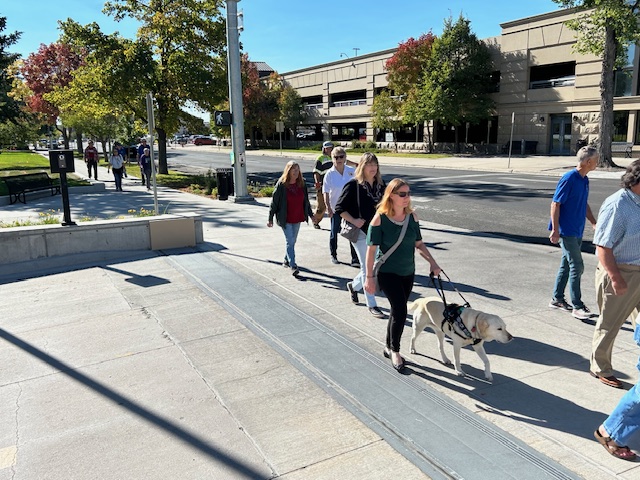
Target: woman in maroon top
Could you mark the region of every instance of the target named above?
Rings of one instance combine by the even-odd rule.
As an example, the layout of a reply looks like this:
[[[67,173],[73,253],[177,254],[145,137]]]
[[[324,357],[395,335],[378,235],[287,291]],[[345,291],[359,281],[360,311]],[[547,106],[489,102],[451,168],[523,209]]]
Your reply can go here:
[[[311,206],[308,198],[307,189],[298,164],[294,161],[289,161],[286,165],[282,175],[275,186],[269,213],[268,227],[272,227],[274,214],[277,223],[283,230],[285,236],[286,248],[283,266],[291,268],[292,274],[297,277],[300,273],[295,258],[295,246],[301,222],[308,222],[308,218],[312,216]]]

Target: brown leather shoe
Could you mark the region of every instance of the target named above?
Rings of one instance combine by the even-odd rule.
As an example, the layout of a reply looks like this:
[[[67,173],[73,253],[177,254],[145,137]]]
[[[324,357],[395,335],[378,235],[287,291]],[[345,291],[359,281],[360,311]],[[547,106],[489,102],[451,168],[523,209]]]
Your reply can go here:
[[[590,375],[598,379],[604,384],[611,387],[616,388],[623,388],[623,383],[619,380],[614,376],[613,375],[605,377],[604,376],[600,376],[590,371]]]

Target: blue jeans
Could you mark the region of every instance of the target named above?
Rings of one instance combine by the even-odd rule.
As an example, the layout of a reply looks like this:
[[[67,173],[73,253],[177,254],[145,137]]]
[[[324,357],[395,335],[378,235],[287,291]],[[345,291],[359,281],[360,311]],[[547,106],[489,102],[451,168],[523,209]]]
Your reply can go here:
[[[560,236],[560,243],[562,251],[562,256],[554,287],[553,298],[556,301],[565,301],[564,291],[568,281],[572,306],[577,310],[584,307],[581,297],[581,277],[584,270],[584,265],[581,253],[582,238],[576,237]]]
[[[332,257],[337,257],[337,243],[341,226],[341,222],[342,218],[338,215],[334,214],[330,219],[331,225],[330,239],[329,243],[330,247],[330,253]],[[351,261],[357,260],[358,257],[352,244],[349,241],[351,256]]]
[[[634,385],[621,399],[616,407],[603,424],[606,431],[616,444],[622,446],[627,445],[640,430],[640,382]],[[640,325],[636,325],[634,335],[634,339],[637,345],[640,346]],[[640,358],[637,365],[638,370],[640,370]]]
[[[360,264],[360,272],[356,275],[352,281],[352,288],[357,292],[364,291],[364,281],[366,277],[366,250],[367,252],[366,235],[361,229],[356,243],[352,243],[357,254]],[[364,292],[367,307],[371,308],[377,306],[377,303],[374,295]]]
[[[284,259],[289,262],[290,267],[293,268],[297,267],[295,256],[295,245],[300,227],[300,223],[288,223],[282,228],[285,236],[286,250]]]

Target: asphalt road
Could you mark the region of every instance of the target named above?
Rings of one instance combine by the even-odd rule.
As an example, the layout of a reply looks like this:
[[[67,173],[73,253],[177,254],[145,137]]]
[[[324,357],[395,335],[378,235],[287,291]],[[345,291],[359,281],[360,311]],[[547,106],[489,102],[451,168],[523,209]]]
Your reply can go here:
[[[407,179],[411,185],[413,202],[421,218],[432,222],[470,230],[479,233],[495,234],[516,241],[548,245],[548,223],[550,203],[558,178],[542,175],[514,174],[504,173],[409,167],[400,167],[385,165],[382,171],[385,182],[398,176]],[[188,173],[196,173],[230,165],[229,155],[225,153],[184,151],[171,150],[168,159],[170,168]],[[249,181],[273,182],[279,177],[288,158],[275,155],[271,156],[253,155],[247,151],[247,172]],[[596,215],[599,208],[604,199],[619,188],[619,180],[592,178],[590,182],[590,205]],[[593,236],[592,228],[588,224],[585,231],[583,251],[594,252],[590,241]],[[305,180],[312,181],[311,167],[304,172]]]

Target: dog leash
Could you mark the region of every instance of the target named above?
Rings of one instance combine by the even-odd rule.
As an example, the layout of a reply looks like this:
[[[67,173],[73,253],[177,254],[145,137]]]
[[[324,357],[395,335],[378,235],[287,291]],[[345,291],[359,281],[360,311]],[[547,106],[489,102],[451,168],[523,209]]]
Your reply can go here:
[[[448,305],[446,301],[441,276],[435,277],[432,271],[430,274],[430,278],[433,285],[444,304],[444,312],[441,329],[443,329],[445,322],[449,324],[450,330],[465,340],[474,339],[474,344],[480,343],[481,339],[475,337],[464,324],[460,315],[464,308],[470,308],[470,304],[458,290],[445,272],[442,269],[441,272],[453,289],[462,299],[465,302],[463,306],[452,304]],[[475,326],[472,330],[475,330]]]
[[[445,276],[446,280],[455,292],[461,297],[464,302],[463,308],[471,308],[469,303],[455,286],[446,273],[442,269],[440,273],[436,278],[432,271],[430,274],[430,277],[432,284],[446,307],[447,305],[444,293],[444,289],[442,283],[441,275]],[[435,283],[437,279],[437,284]]]

